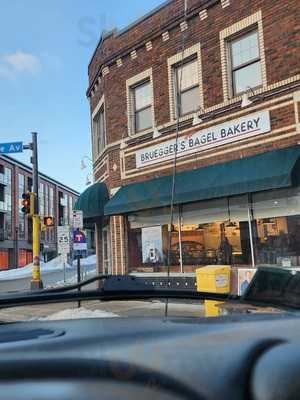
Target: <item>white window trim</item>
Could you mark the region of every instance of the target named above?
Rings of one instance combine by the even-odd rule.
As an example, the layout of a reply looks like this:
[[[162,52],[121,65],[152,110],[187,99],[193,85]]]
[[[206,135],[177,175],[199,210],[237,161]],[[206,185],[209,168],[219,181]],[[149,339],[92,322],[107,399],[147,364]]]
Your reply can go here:
[[[258,34],[260,57],[261,62],[262,82],[262,87],[265,91],[268,85],[267,82],[265,54],[263,32],[262,13],[260,9],[257,13],[253,14],[234,24],[228,27],[220,32],[221,65],[222,71],[223,93],[224,102],[225,102],[236,97],[240,97],[240,95],[233,96],[231,84],[231,80],[230,76],[231,70],[228,47],[228,38],[233,35],[240,33],[253,25],[253,27],[257,25]]]
[[[146,70],[141,73],[134,76],[126,80],[127,107],[127,117],[128,137],[138,137],[153,132],[153,128],[155,127],[155,123],[154,98],[153,81],[152,68]],[[134,103],[132,93],[131,91],[133,86],[137,85],[141,82],[148,79],[149,79],[150,83],[151,95],[151,100],[152,122],[152,127],[145,130],[141,132],[136,133],[134,129],[134,125],[132,122],[132,118],[134,114]]]
[[[174,91],[175,86],[174,83],[174,65],[183,60],[183,61],[194,55],[196,55],[198,63],[199,85],[199,89],[200,107],[204,110],[204,100],[203,91],[202,72],[201,49],[200,42],[185,50],[182,52],[180,52],[169,58],[167,62],[168,64],[168,74],[169,96],[170,118],[170,122],[174,122],[177,118],[176,101],[176,94]],[[184,121],[192,118],[195,112],[185,115],[179,118],[179,122]]]
[[[92,135],[93,155],[94,163],[101,156],[106,149],[107,147],[107,133],[106,118],[105,99],[104,95],[103,95],[94,110],[91,117]],[[104,117],[105,135],[105,141],[106,145],[105,146],[100,153],[97,153],[97,139],[94,130],[94,119],[99,111],[103,106],[104,113]]]

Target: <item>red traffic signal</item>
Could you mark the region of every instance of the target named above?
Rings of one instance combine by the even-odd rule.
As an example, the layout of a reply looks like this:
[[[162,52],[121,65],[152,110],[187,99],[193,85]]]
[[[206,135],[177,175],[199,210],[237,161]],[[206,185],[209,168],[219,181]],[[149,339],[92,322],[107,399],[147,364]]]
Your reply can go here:
[[[22,194],[22,207],[21,211],[25,214],[30,214],[31,209],[30,206],[31,197],[29,192]]]

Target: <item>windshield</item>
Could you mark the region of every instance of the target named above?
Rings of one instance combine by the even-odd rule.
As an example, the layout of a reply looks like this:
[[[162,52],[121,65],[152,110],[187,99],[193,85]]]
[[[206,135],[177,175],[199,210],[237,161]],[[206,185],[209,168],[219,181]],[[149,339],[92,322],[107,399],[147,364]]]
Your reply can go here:
[[[73,293],[106,289],[111,276],[137,278],[140,290],[166,290],[166,298],[125,300],[102,304],[94,299],[80,304],[80,310],[74,313],[79,301],[39,306],[31,305],[0,310],[0,321],[37,318],[97,317],[168,315],[198,318],[264,308],[263,301],[275,310],[282,309],[282,287],[268,295],[268,276],[258,287],[247,290],[259,267],[296,274],[300,269],[300,148],[299,144],[300,86],[299,40],[295,38],[296,22],[286,24],[268,12],[267,1],[248,10],[239,2],[230,5],[232,12],[228,13],[229,1],[203,8],[203,3],[190,0],[157,0],[122,2],[77,1],[27,2],[4,0],[0,17],[2,44],[0,57],[0,296],[27,294],[73,285],[100,275],[106,277],[72,289]],[[242,309],[227,304],[231,297],[222,300],[170,299],[166,308],[167,290],[244,296],[247,292],[249,305]],[[284,274],[277,277],[284,286],[284,305],[299,308],[300,298],[296,278],[285,286]],[[291,6],[286,12],[293,22],[295,9]]]

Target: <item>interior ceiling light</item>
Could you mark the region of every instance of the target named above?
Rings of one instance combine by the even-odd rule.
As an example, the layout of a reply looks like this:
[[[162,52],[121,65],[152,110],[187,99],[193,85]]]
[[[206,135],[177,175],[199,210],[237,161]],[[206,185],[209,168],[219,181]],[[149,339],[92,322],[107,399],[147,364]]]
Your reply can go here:
[[[227,199],[228,215],[228,222],[224,225],[228,228],[235,228],[237,227],[237,223],[232,221],[231,220],[230,207],[229,200],[229,196]]]

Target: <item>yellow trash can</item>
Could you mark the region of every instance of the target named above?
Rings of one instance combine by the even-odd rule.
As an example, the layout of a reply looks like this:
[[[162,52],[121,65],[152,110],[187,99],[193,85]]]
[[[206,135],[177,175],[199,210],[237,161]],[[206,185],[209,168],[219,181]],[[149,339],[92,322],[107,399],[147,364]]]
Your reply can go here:
[[[230,293],[230,278],[231,266],[227,265],[211,265],[200,268],[199,267],[196,271],[197,291],[205,292],[218,293]],[[214,316],[220,315],[220,309],[215,305],[223,303],[219,301],[205,300],[204,304],[205,306],[205,316],[209,317]]]

